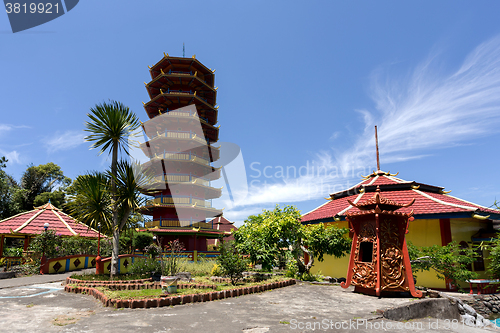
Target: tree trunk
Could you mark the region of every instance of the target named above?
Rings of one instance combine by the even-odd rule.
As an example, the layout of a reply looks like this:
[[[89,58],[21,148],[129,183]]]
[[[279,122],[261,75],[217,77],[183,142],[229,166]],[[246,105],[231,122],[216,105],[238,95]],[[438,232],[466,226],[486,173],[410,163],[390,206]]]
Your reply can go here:
[[[111,180],[112,200],[112,215],[113,237],[113,245],[111,265],[110,275],[111,279],[118,273],[118,265],[119,243],[119,237],[120,231],[118,219],[117,194],[117,188],[115,180],[117,173],[118,146],[118,142],[114,142],[113,146],[112,157],[111,172],[113,176]]]

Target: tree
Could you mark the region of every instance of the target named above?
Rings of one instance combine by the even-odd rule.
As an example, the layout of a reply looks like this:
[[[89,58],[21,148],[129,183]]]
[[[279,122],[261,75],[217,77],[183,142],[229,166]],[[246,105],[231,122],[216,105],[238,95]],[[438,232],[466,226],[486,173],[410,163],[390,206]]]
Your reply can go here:
[[[239,280],[243,278],[243,272],[248,268],[248,263],[239,253],[232,241],[222,241],[218,247],[219,255],[216,260],[221,270],[222,275],[227,276],[230,278],[232,285],[236,285]]]
[[[134,206],[128,199],[120,200],[117,186],[118,164],[118,153],[122,151],[128,154],[129,143],[128,138],[140,125],[138,118],[130,109],[119,102],[113,101],[106,103],[99,104],[92,108],[89,115],[90,121],[86,122],[86,131],[92,133],[86,137],[87,141],[93,142],[90,148],[99,148],[101,154],[107,151],[111,155],[110,186],[113,241],[113,246],[111,272],[112,277],[117,274],[118,270],[119,237],[123,220],[127,220]],[[125,207],[120,218],[118,208],[121,201],[132,205]],[[130,193],[121,193],[130,195]],[[127,182],[130,180],[123,180]]]
[[[432,269],[435,271],[438,278],[448,280],[454,285],[461,289],[459,282],[473,279],[477,277],[477,273],[468,270],[468,265],[472,264],[476,255],[473,249],[467,248],[461,248],[456,242],[452,242],[444,246],[435,245],[428,247],[417,247],[408,241],[408,250],[413,274],[419,271],[428,271]]]
[[[243,253],[248,254],[253,263],[262,262],[263,268],[270,269],[279,257],[285,257],[287,252],[293,254],[300,274],[308,273],[314,262],[315,256],[318,261],[322,261],[325,254],[341,257],[348,253],[351,244],[346,235],[349,231],[344,228],[326,227],[322,224],[316,225],[302,225],[300,212],[293,206],[286,206],[282,209],[278,205],[273,211],[265,210],[260,214],[251,216],[245,221],[244,225],[235,232],[236,247]],[[310,261],[306,264],[303,258],[303,252],[309,255]]]
[[[19,196],[23,211],[32,210],[35,205],[41,205],[51,200],[51,203],[58,207],[62,207],[65,202],[65,196],[64,189],[71,184],[71,179],[65,176],[59,166],[51,162],[36,166],[30,164],[22,176],[20,184],[21,192]]]
[[[21,212],[21,207],[19,203],[15,200],[19,187],[13,178],[2,169],[6,168],[6,164],[8,161],[5,157],[1,157],[0,160],[0,220],[14,215]]]

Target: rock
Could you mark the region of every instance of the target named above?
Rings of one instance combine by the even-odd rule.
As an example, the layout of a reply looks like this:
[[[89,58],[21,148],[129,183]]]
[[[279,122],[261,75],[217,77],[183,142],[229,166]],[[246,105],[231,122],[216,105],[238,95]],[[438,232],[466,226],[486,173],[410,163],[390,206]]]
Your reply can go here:
[[[463,307],[467,314],[474,316],[476,313],[476,312],[470,305],[466,304],[464,304]]]
[[[486,303],[485,301],[484,305],[489,309],[492,310],[493,307],[494,306],[489,303]]]
[[[461,315],[462,322],[466,325],[469,326],[475,326],[475,317],[468,314],[463,314],[465,315]]]

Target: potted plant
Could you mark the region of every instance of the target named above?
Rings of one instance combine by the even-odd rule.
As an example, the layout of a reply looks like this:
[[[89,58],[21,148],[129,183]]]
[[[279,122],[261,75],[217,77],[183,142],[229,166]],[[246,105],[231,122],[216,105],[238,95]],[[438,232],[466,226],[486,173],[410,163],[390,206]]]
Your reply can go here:
[[[176,275],[180,272],[181,266],[181,257],[180,253],[185,249],[183,244],[177,240],[169,241],[165,249],[166,255],[161,257],[161,264],[162,274],[161,279],[162,293],[173,293],[177,292],[177,282],[179,279]]]

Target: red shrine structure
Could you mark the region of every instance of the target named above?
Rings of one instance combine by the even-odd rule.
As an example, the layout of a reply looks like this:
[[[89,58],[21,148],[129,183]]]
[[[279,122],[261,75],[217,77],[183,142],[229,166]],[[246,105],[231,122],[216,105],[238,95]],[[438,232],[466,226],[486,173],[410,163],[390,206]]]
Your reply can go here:
[[[392,292],[404,292],[409,291],[413,297],[422,297],[422,292],[416,290],[414,285],[413,276],[405,236],[408,231],[408,224],[414,212],[395,212],[401,208],[410,206],[415,202],[415,198],[405,204],[401,204],[381,196],[379,187],[377,187],[375,195],[362,203],[354,203],[348,199],[347,200],[351,206],[356,207],[358,211],[348,212],[346,216],[353,238],[346,281],[341,283],[342,288],[346,288],[352,283],[355,287],[355,291],[378,296]]]
[[[142,213],[152,216],[152,220],[144,225],[162,240],[163,245],[172,240],[177,239],[183,243],[188,251],[201,251],[207,251],[207,239],[223,237],[225,232],[214,229],[213,223],[205,221],[222,214],[222,210],[212,207],[211,200],[221,196],[221,189],[211,187],[210,182],[220,178],[220,168],[214,168],[210,163],[219,159],[220,153],[212,144],[219,140],[219,126],[215,126],[217,122],[218,108],[216,104],[215,70],[208,69],[194,57],[190,58],[173,57],[165,53],[163,58],[150,68],[151,81],[145,84],[151,100],[143,105],[150,119],[142,125],[148,140],[140,146],[149,159],[142,167],[154,176],[153,184],[147,189],[146,193],[153,196],[142,209]]]

